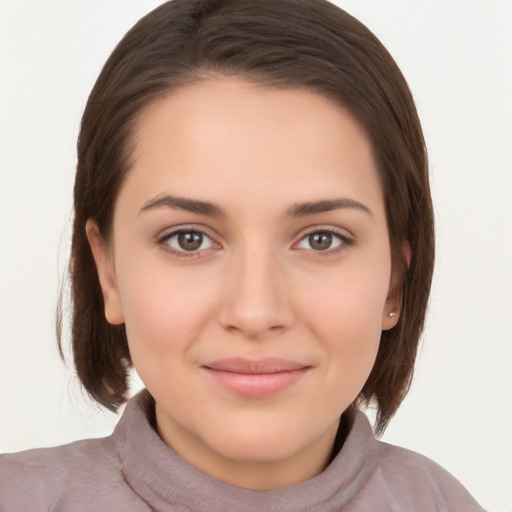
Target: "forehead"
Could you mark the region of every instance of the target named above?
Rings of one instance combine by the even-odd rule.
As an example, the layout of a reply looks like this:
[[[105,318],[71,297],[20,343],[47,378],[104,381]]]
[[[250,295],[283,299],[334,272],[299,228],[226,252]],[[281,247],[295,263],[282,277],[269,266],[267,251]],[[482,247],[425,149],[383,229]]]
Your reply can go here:
[[[382,202],[382,195],[368,138],[356,120],[338,104],[316,93],[303,89],[281,89],[265,87],[241,80],[227,78],[203,81],[179,89],[151,103],[139,116],[133,137],[132,167],[123,188],[131,188],[141,200],[164,192],[222,202],[231,194],[230,200],[238,198],[242,203],[253,199],[261,203],[274,197],[276,203],[321,199],[342,194]]]

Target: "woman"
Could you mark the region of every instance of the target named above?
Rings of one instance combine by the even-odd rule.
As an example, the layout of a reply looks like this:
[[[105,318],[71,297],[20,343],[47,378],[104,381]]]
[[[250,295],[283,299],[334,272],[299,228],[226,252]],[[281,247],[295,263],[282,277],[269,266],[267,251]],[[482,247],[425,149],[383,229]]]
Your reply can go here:
[[[131,401],[112,437],[2,457],[2,510],[346,510],[482,510],[459,483],[427,458],[377,442],[359,405],[374,403],[377,407],[376,432],[382,432],[407,393],[430,288],[434,251],[432,210],[423,137],[411,95],[396,64],[375,37],[355,19],[325,1],[174,0],[148,14],[126,35],[107,62],[88,100],[79,139],[71,265],[73,304],[73,342],[76,370],[86,390],[101,404],[115,411],[126,400],[128,368],[133,364],[148,389]]]

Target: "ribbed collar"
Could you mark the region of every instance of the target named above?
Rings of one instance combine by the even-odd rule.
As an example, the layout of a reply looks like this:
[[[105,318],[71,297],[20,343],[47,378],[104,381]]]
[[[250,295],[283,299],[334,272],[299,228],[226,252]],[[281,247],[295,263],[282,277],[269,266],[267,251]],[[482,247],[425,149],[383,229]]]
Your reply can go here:
[[[278,512],[316,512],[339,511],[364,485],[377,466],[380,455],[379,445],[374,436],[368,420],[360,410],[356,412],[353,425],[340,452],[320,475],[299,484],[265,491],[256,491],[231,485],[218,480],[184,460],[163,442],[151,425],[148,417],[154,407],[154,402],[148,391],[144,390],[129,402],[113,434],[114,441],[121,460],[123,475],[130,486],[154,511],[235,512],[269,511]]]

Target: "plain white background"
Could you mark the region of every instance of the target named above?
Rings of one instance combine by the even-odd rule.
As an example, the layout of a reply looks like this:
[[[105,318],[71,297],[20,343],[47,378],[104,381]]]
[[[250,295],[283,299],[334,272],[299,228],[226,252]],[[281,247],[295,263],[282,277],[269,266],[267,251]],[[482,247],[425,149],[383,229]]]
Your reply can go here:
[[[411,391],[383,439],[410,448],[433,458],[461,480],[486,510],[512,511],[512,181],[512,0],[340,0],[336,2],[370,27],[394,55],[412,88],[424,126],[430,157],[438,236],[438,257],[428,322]],[[71,195],[74,176],[76,136],[85,100],[106,58],[127,29],[142,15],[162,2],[155,0],[0,0],[0,411],[0,452],[60,444],[80,438],[109,434],[117,418],[91,403],[77,385],[71,365],[60,362],[55,343],[55,306],[60,281],[66,266],[72,214]]]

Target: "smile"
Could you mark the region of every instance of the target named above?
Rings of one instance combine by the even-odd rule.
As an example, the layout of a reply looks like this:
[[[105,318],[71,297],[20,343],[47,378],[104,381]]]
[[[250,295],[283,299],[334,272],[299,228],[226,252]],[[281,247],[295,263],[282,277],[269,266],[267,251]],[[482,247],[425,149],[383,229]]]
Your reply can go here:
[[[231,358],[212,362],[202,367],[220,386],[237,395],[252,398],[262,398],[276,394],[292,386],[308,373],[311,367],[297,362],[276,358],[268,358],[260,360],[250,360],[242,358]]]

